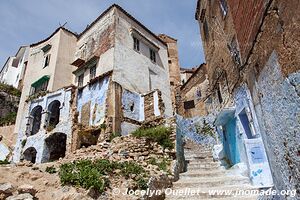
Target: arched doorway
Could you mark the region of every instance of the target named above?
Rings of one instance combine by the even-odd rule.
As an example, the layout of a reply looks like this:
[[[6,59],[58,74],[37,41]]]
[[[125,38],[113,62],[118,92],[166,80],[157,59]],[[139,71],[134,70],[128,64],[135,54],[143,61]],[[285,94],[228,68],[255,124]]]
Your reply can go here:
[[[55,127],[59,122],[60,113],[60,109],[61,103],[57,100],[55,100],[49,104],[48,109],[49,114],[48,119],[48,127],[55,128]]]
[[[46,161],[52,161],[57,160],[60,158],[61,158],[65,157],[66,147],[66,142],[67,138],[66,134],[57,132],[51,135],[45,140],[46,146],[46,151],[48,155],[48,160]]]
[[[31,126],[32,126],[30,133],[30,135],[34,135],[34,134],[38,133],[39,130],[41,125],[42,110],[43,110],[41,106],[39,105],[35,107],[32,110],[30,115],[32,122]]]
[[[23,156],[24,154],[24,159],[33,163],[37,162],[36,161],[36,156],[37,152],[35,148],[33,147],[29,147],[31,148],[28,148],[24,151]]]

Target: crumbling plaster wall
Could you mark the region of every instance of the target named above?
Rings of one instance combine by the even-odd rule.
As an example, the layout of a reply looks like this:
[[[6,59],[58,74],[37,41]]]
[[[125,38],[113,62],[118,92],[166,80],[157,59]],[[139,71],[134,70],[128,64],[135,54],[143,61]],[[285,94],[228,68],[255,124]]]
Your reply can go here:
[[[77,103],[77,110],[79,113],[78,119],[79,123],[80,123],[87,126],[97,126],[102,124],[105,122],[106,108],[107,100],[106,102],[107,95],[107,91],[109,86],[110,80],[109,82],[109,77],[104,77],[103,79],[96,82],[90,85],[85,87],[79,91],[78,90]]]
[[[37,152],[36,162],[39,163],[47,161],[48,153],[50,152],[45,152],[45,139],[49,137],[51,134],[59,132],[67,135],[67,149],[70,149],[72,133],[72,114],[70,104],[72,97],[72,88],[68,88],[66,89],[62,89],[52,93],[49,93],[45,96],[32,101],[27,103],[25,107],[24,114],[22,117],[21,127],[18,133],[17,139],[13,155],[13,162],[19,162],[22,156],[23,152],[27,149],[31,147],[35,148]],[[27,127],[28,117],[32,109],[38,105],[42,106],[43,110],[42,114],[40,130],[37,134],[27,137],[26,132]],[[60,115],[59,122],[53,130],[49,131],[46,130],[46,118],[49,104],[55,100],[59,101],[61,105],[60,110]],[[22,144],[24,140],[26,140],[26,144]]]
[[[133,91],[142,94],[158,88],[162,93],[162,98],[165,104],[166,109],[165,114],[167,116],[172,116],[172,102],[170,97],[171,93],[170,87],[168,63],[167,46],[158,40],[127,16],[120,12],[117,12],[116,19],[116,33],[114,67],[113,80],[131,91]],[[133,38],[131,34],[132,28],[133,28],[140,32],[146,38],[159,47],[158,53],[156,55],[157,62],[155,63],[150,60],[149,48],[140,41],[140,52],[135,51],[133,48]]]
[[[224,90],[232,91],[239,80],[239,67],[232,57],[232,53],[229,48],[235,39],[236,32],[235,31],[231,13],[227,12],[226,16],[224,18],[220,5],[220,1],[209,1],[205,0],[201,2],[200,13],[202,9],[206,9],[204,21],[207,20],[208,30],[207,28],[208,33],[206,34],[204,30],[204,23],[199,23],[201,32],[201,38],[203,38],[203,45],[205,53],[205,59],[208,66],[208,76],[210,83],[210,88],[212,91],[217,87],[216,84],[217,82],[221,83],[221,87]],[[229,99],[233,99],[231,94],[228,98],[224,98],[225,103]]]
[[[138,121],[143,121],[145,117],[144,114],[144,97],[140,94],[128,91],[129,90],[124,89],[122,95],[122,100],[123,116],[130,119]]]
[[[141,94],[134,92],[128,90],[123,88],[122,97],[122,112],[123,120],[121,124],[121,131],[122,135],[127,135],[132,132],[139,128],[142,123],[148,122],[155,119],[155,118],[163,116],[164,109],[161,97],[161,93],[158,91],[153,91],[149,93],[145,94]]]
[[[299,2],[295,0],[287,1],[281,1],[273,0],[266,14],[262,25],[257,36],[256,42],[251,53],[247,66],[242,70],[243,79],[248,85],[252,95],[259,122],[261,129],[261,134],[265,144],[273,176],[275,186],[278,190],[298,188],[298,195],[300,186],[298,182],[300,175],[299,145],[300,141],[299,135],[299,78],[300,60],[299,56],[300,32],[300,27],[296,22],[300,20],[299,6]]]
[[[289,189],[289,190],[298,189],[298,195],[300,186],[299,184],[300,174],[299,170],[300,162],[299,155],[300,145],[300,129],[299,124],[300,102],[299,94],[300,76],[299,72],[292,73],[286,77],[283,74],[279,61],[278,55],[275,50],[270,56],[269,60],[260,74],[256,83],[255,84],[256,97],[258,100],[255,105],[258,115],[263,137],[270,163],[276,189],[280,190]]]
[[[113,8],[111,11],[107,13],[100,19],[94,24],[90,25],[89,29],[84,32],[79,38],[77,42],[74,61],[75,59],[80,58],[86,61],[90,59],[94,56],[100,57],[97,65],[96,72],[96,76],[101,75],[109,71],[113,70],[114,60],[115,32],[115,18],[114,14],[115,12]],[[88,68],[83,68],[78,74],[84,73],[84,80],[83,85],[85,85],[89,82],[90,78],[90,72]],[[75,83],[78,81],[74,79]]]

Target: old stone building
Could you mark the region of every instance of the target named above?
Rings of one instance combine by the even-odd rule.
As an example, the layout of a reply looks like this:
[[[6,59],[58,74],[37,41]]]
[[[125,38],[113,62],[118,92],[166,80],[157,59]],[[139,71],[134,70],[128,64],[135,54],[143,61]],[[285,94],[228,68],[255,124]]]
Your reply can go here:
[[[176,103],[176,96],[178,96],[180,91],[179,87],[181,86],[180,68],[178,51],[177,42],[177,40],[169,36],[164,34],[160,34],[159,37],[167,44],[168,50],[168,57],[169,73],[171,89],[171,95],[174,111],[177,111],[178,107],[178,106]]]
[[[279,1],[275,0],[257,1],[241,1],[225,0],[215,1],[199,0],[195,18],[199,21],[208,69],[208,77],[210,84],[212,102],[209,109],[209,113],[213,113],[216,117],[215,123],[222,137],[224,150],[230,163],[234,164],[243,162],[247,164],[249,176],[253,184],[259,187],[274,186],[278,191],[298,189],[299,195],[299,168],[300,164],[299,157],[300,142],[299,133],[299,111],[300,107],[299,90],[299,27],[297,23],[300,18],[298,1]],[[260,168],[263,172],[257,177],[257,173]]]
[[[179,111],[178,113],[186,118],[191,118],[197,116],[203,116],[207,115],[207,109],[205,103],[209,93],[209,83],[207,75],[207,69],[205,64],[201,64],[197,69],[187,80],[180,88],[180,102]]]
[[[145,123],[173,116],[173,111],[170,85],[168,55],[168,44],[148,29],[118,5],[113,5],[105,11],[80,34],[75,34],[61,26],[54,33],[44,40],[30,46],[27,71],[26,71],[15,131],[18,137],[13,156],[13,161],[18,162],[23,159],[33,162],[45,162],[58,159],[78,148],[96,144],[109,139],[112,134],[127,135]],[[173,55],[172,59],[178,67],[178,60]]]
[[[197,67],[192,67],[194,68],[180,68],[180,75],[181,85],[183,85],[186,81],[187,83],[187,81],[197,69]]]

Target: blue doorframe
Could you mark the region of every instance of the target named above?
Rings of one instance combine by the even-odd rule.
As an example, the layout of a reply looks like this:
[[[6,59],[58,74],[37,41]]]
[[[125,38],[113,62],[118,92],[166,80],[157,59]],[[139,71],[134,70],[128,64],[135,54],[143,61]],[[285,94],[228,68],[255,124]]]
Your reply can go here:
[[[226,124],[224,125],[223,126],[223,132],[224,136],[223,139],[223,143],[225,154],[228,159],[229,160],[231,165],[234,165],[240,162],[240,153],[238,148],[237,139],[237,135],[236,128],[237,130],[236,122],[236,118],[231,118],[233,119],[228,120]]]

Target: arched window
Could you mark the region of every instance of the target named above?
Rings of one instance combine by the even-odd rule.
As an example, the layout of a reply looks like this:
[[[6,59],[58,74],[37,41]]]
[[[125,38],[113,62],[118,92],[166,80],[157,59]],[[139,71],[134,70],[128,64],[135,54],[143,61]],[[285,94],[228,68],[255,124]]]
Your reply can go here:
[[[55,126],[59,123],[60,111],[60,105],[61,105],[59,101],[57,100],[55,100],[49,104],[48,109],[49,114],[48,117],[48,127],[55,128]]]
[[[40,129],[42,113],[42,108],[39,104],[39,106],[34,107],[31,112],[30,116],[32,123],[30,123],[31,127],[32,127],[30,133],[30,135],[34,135],[34,134],[38,133],[39,129]]]

